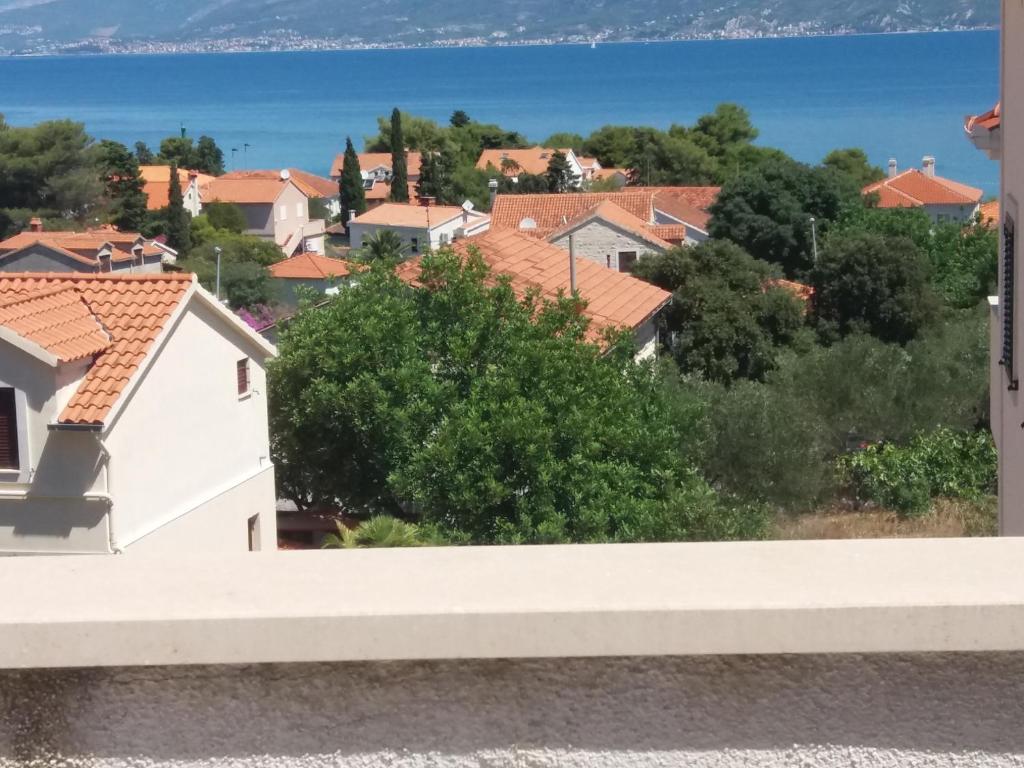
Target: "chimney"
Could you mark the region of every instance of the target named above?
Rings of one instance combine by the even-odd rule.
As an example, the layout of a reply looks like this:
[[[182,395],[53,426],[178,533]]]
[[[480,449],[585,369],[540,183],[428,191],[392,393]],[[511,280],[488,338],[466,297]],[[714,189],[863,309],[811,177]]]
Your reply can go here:
[[[345,224],[351,223],[357,216],[356,210],[351,208],[348,212],[348,216]]]
[[[497,179],[491,178],[488,184],[489,192],[489,209],[493,210],[494,205],[498,191],[499,185]]]
[[[922,166],[924,174],[929,177],[935,177],[935,169],[936,159],[932,156],[925,156],[922,160]]]
[[[43,231],[43,224],[41,218],[37,217],[33,217],[29,223],[29,227],[30,231],[38,233]]]
[[[898,169],[897,160],[894,158],[890,158],[888,162],[888,178],[895,178],[898,174]]]
[[[571,293],[575,293],[577,290],[577,282],[576,261],[574,239],[574,235],[570,234],[569,239],[569,258],[570,280],[570,289]]]

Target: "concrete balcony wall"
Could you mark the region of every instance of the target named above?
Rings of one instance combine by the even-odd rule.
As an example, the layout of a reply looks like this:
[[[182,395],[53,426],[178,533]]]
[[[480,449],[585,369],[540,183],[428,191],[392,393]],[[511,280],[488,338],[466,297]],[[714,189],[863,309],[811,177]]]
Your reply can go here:
[[[840,542],[255,554],[172,560],[124,557],[10,559],[0,562],[0,579],[10,587],[0,619],[0,766],[571,766],[1020,766],[1024,753],[1024,540]]]

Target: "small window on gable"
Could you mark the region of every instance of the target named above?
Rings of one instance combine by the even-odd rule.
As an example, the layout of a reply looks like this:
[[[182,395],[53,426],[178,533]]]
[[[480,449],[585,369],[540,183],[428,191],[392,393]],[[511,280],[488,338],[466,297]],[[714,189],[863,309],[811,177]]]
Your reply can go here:
[[[17,417],[15,392],[13,388],[0,388],[0,470],[20,470]]]
[[[288,214],[287,205],[283,204],[279,206],[279,219],[284,220],[288,218]]]
[[[620,272],[631,273],[637,260],[637,253],[632,251],[627,252],[619,252],[618,257],[618,267]]]
[[[250,370],[250,360],[248,358],[237,361],[236,366],[237,393],[240,397],[249,394],[251,385]]]
[[[300,219],[303,215],[303,210],[302,203],[300,202],[296,204],[296,216]]]

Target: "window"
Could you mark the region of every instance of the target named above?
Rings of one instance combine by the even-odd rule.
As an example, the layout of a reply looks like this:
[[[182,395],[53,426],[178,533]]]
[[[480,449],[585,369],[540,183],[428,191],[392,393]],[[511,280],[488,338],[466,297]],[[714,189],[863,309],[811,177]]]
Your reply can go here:
[[[287,206],[283,204],[279,206],[279,219],[284,220],[288,218]]]
[[[1019,383],[1016,377],[1014,353],[1015,299],[1015,223],[1010,214],[1004,216],[1003,237],[1002,272],[1002,290],[1000,299],[1002,318],[1002,352],[1000,363],[1003,367],[1008,380],[1008,390],[1017,391]]]
[[[618,257],[619,272],[631,273],[637,260],[637,253],[631,251],[629,252],[619,252]]]
[[[371,178],[372,179],[365,179],[363,182],[363,188],[368,191],[372,190],[375,184],[375,180]]]
[[[251,382],[250,375],[250,360],[247,358],[238,361],[236,365],[237,393],[240,397],[249,394]]]
[[[248,551],[253,552],[260,550],[259,528],[259,515],[254,516],[249,518],[247,522],[248,534]]]
[[[20,470],[16,403],[15,392],[13,388],[0,388],[0,470]]]
[[[302,202],[296,203],[296,217],[301,218],[303,217],[303,210],[302,203],[300,203]]]
[[[411,248],[414,253],[419,253],[419,238],[414,238],[410,239]]]
[[[446,233],[442,233],[439,239],[440,245],[444,246],[450,243],[450,236]]]

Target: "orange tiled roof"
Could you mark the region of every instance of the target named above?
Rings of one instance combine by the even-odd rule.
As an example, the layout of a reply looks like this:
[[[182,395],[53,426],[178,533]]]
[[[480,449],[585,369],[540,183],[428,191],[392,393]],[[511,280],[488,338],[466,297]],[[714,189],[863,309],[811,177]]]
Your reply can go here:
[[[593,178],[596,180],[602,180],[610,178],[616,175],[620,175],[628,179],[629,175],[629,171],[622,168],[601,168],[593,172]]]
[[[414,204],[396,203],[384,203],[370,209],[352,221],[358,224],[367,224],[383,226],[427,228],[429,220],[431,228],[447,222],[463,215],[464,211],[460,206],[423,206]],[[479,215],[472,218],[477,219]]]
[[[97,353],[89,370],[59,417],[61,423],[99,425],[103,422],[148,354],[154,342],[192,288],[194,277],[190,274],[141,275],[0,273],[0,299],[6,306],[17,301],[44,301],[53,296],[61,296],[60,301],[69,301],[69,295],[74,293],[109,337],[109,344]],[[84,345],[98,345],[98,336],[86,331],[87,323],[79,316],[77,329],[83,332]],[[69,346],[65,351],[70,354],[75,351]],[[81,310],[64,307],[69,312]]]
[[[667,204],[668,200],[678,201],[698,210],[706,212],[716,202],[721,191],[721,186],[650,186],[648,187],[633,187],[634,190],[654,193],[658,202]]]
[[[315,199],[335,197],[339,195],[339,188],[336,182],[299,169],[289,168],[284,170],[288,172],[289,178],[306,197]],[[281,180],[281,170],[241,170],[227,173],[218,178],[225,179],[246,179]]]
[[[469,248],[476,248],[494,275],[508,275],[517,295],[524,296],[531,289],[538,289],[548,300],[570,293],[569,259],[565,251],[555,246],[510,230],[488,232],[481,236],[457,243],[453,248],[461,255],[467,254]],[[603,331],[608,328],[638,328],[672,299],[670,293],[625,273],[615,271],[585,259],[577,259],[577,287],[581,296],[587,303],[584,313],[591,321],[587,336],[590,341],[600,343]],[[420,275],[420,257],[401,264],[397,271],[400,278],[411,284],[416,284]]]
[[[965,122],[965,130],[969,133],[973,133],[977,130],[993,131],[1001,126],[1001,103],[997,103],[992,109],[985,113],[975,116],[969,116]]]
[[[894,176],[869,185],[863,189],[863,195],[878,194],[879,198],[878,206],[882,208],[915,207],[926,205],[974,205],[980,203],[984,191],[951,180],[936,176],[930,176],[917,169],[911,169]]]
[[[4,326],[41,347],[63,362],[78,360],[97,354],[110,346],[111,339],[77,291],[70,287],[57,286],[31,293],[22,294],[6,299],[0,298],[0,326]]]
[[[765,283],[766,287],[776,287],[785,290],[800,300],[807,303],[813,298],[815,291],[813,287],[801,283],[779,278],[775,278],[769,280]]]
[[[999,200],[992,200],[981,205],[979,211],[981,225],[990,229],[994,229],[998,228],[1001,220],[1001,208]]]
[[[497,195],[491,214],[492,229],[512,229],[541,238],[546,238],[553,232],[607,199],[630,214],[648,223],[653,223],[653,195],[649,192],[627,189],[619,192],[513,195]],[[537,225],[534,229],[520,230],[521,223],[529,218]]]
[[[274,204],[289,182],[278,178],[274,179],[254,178],[233,178],[217,177],[203,188],[204,200],[210,202],[220,202],[240,204]]]
[[[382,166],[392,173],[392,156],[390,152],[381,152],[379,153],[361,153],[357,155],[361,172],[366,172]],[[407,173],[410,178],[417,178],[420,174],[422,163],[422,153],[409,150],[406,155]],[[332,165],[331,177],[340,177],[343,167],[344,153],[337,155]]]
[[[547,239],[554,240],[585,223],[595,219],[601,219],[644,240],[656,248],[667,250],[673,245],[651,231],[652,226],[645,220],[630,213],[611,200],[603,200],[551,234]]]
[[[147,196],[147,210],[159,210],[167,206],[169,202],[170,166],[160,165],[142,165],[140,171],[144,185],[144,191]],[[193,176],[201,187],[206,185],[216,177],[179,168],[178,172],[179,180],[182,190],[187,190],[190,181]]]
[[[506,158],[515,162],[518,166],[518,170],[511,169],[504,174],[508,176],[515,176],[519,173],[538,175],[546,173],[552,155],[557,151],[567,155],[571,153],[572,149],[556,149],[537,146],[527,149],[487,149],[482,152],[475,167],[485,171],[489,165],[498,170],[502,170],[502,161]]]
[[[368,190],[364,190],[367,202],[386,201],[390,199],[391,184],[387,181],[374,181],[372,188]],[[415,201],[417,198],[416,182],[408,182],[408,194],[410,201]]]
[[[346,277],[353,271],[352,265],[343,260],[330,258],[316,253],[307,252],[299,254],[271,265],[269,269],[272,277],[280,279],[309,279],[316,280],[334,277]]]
[[[684,225],[650,225],[646,229],[656,236],[673,244],[681,244],[685,242],[688,236],[687,227]]]
[[[36,231],[26,230],[0,242],[0,258],[13,252],[22,250],[37,243],[72,256],[82,263],[95,265],[97,253],[106,246],[112,246],[111,260],[116,263],[133,259],[131,252],[136,243],[142,242],[144,256],[160,255],[164,252],[151,241],[147,241],[138,233],[124,232],[107,227],[82,232],[52,231]]]

